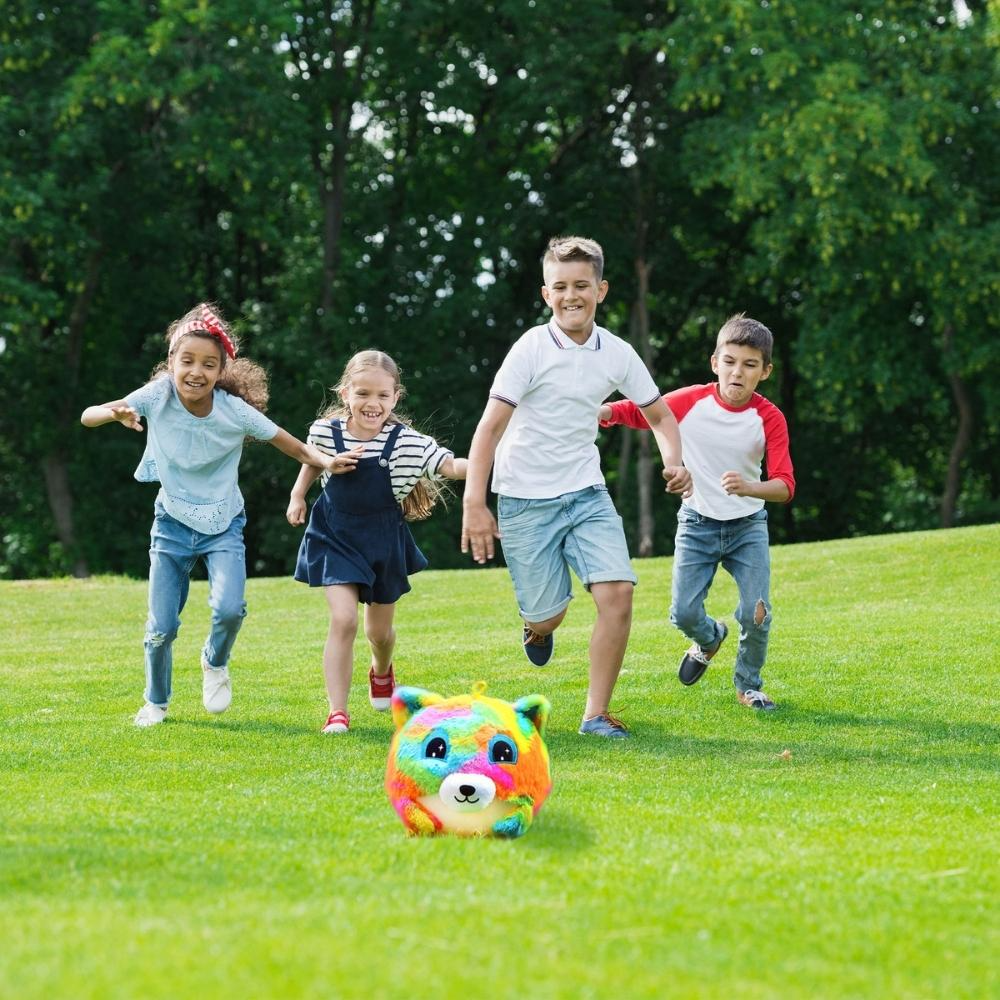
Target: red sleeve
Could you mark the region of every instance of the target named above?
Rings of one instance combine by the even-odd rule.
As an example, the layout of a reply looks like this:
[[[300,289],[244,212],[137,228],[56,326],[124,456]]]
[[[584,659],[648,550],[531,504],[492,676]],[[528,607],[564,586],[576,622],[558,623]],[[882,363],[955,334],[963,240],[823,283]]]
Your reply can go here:
[[[765,451],[766,479],[779,479],[785,483],[789,490],[789,503],[795,492],[795,480],[789,448],[789,437],[786,420],[779,409],[765,400],[768,405],[759,407],[765,435]]]
[[[630,400],[619,400],[610,404],[612,414],[609,420],[600,422],[600,427],[607,427],[618,424],[622,424],[637,429],[648,429],[649,426],[640,408]]]

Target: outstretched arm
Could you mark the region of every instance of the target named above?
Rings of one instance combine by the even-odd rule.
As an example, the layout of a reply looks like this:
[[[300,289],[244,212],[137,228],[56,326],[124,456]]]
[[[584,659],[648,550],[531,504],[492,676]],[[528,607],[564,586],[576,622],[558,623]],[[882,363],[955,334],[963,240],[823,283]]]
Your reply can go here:
[[[642,408],[642,412],[653,433],[663,461],[663,476],[667,483],[666,488],[668,492],[680,494],[684,497],[690,496],[692,491],[690,473],[683,465],[680,431],[672,412],[661,398],[650,405]]]
[[[466,480],[463,502],[463,517],[461,547],[463,553],[471,551],[473,559],[480,564],[494,557],[494,540],[499,537],[497,523],[486,503],[487,482],[498,444],[513,414],[513,406],[496,399],[490,399],[475,432],[469,452]]]
[[[119,399],[107,403],[94,405],[87,407],[81,416],[81,422],[84,426],[92,428],[116,421],[129,428],[139,432],[143,431],[138,412],[128,405],[125,400]]]
[[[340,474],[354,469],[363,452],[363,444],[350,451],[331,456],[325,454],[312,445],[304,443],[279,427],[278,433],[268,442],[286,454],[302,463],[333,474]]]
[[[439,467],[438,471],[441,476],[449,479],[462,480],[467,478],[468,460],[464,458],[450,457],[444,460]]]

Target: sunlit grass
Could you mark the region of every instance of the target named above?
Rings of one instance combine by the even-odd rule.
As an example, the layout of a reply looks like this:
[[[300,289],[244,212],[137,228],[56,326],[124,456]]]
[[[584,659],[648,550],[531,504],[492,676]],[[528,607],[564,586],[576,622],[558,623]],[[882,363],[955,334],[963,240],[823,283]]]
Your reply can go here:
[[[554,703],[549,733],[555,790],[527,837],[515,842],[408,839],[381,789],[391,722],[366,706],[364,648],[358,645],[351,735],[321,737],[325,705],[318,662],[326,623],[322,595],[284,578],[249,582],[250,615],[235,650],[233,709],[215,719],[201,709],[198,652],[207,620],[205,583],[194,584],[176,650],[174,698],[167,724],[140,732],[130,722],[141,701],[145,583],[115,578],[0,584],[0,745],[3,779],[0,855],[0,995],[24,997],[478,997],[983,997],[1000,993],[998,770],[1000,664],[998,526],[774,549],[774,626],[765,686],[781,710],[762,717],[736,705],[729,673],[736,643],[729,642],[698,686],[682,688],[675,667],[686,643],[666,622],[670,561],[640,561],[634,630],[615,704],[635,733],[624,745],[578,736],[593,606],[584,592],[573,602],[550,667],[537,671],[523,657],[510,582],[503,570],[425,572],[400,604],[397,667],[402,680],[452,695],[485,678],[493,695],[510,698],[540,690]],[[713,614],[730,614],[736,591],[723,573],[709,597]]]

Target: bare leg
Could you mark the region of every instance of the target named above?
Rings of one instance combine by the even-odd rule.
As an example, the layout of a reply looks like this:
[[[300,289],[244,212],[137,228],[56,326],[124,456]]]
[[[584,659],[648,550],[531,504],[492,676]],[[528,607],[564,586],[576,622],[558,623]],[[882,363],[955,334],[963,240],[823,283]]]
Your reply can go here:
[[[633,585],[626,581],[603,582],[591,585],[591,593],[597,608],[597,617],[589,646],[590,660],[589,687],[584,718],[588,719],[607,713],[615,684],[620,672],[629,636],[632,614]]]
[[[364,623],[365,633],[372,651],[372,665],[377,676],[387,676],[392,662],[392,655],[396,640],[396,634],[393,624],[395,604],[380,604],[374,603],[365,607]]]
[[[551,634],[555,630],[565,617],[567,609],[564,608],[561,612],[550,618],[540,622],[535,622],[525,621],[525,623],[531,630],[540,635],[545,636]]]
[[[353,646],[358,624],[358,588],[351,584],[342,584],[325,587],[325,593],[330,613],[330,625],[323,656],[324,675],[331,712],[347,710],[349,692],[353,667]]]

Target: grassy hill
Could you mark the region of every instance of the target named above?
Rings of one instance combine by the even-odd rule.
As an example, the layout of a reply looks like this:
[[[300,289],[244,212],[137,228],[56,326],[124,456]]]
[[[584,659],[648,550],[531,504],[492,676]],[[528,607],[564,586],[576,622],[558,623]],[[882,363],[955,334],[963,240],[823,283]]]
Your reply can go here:
[[[250,581],[250,613],[233,658],[234,707],[219,718],[201,709],[198,653],[207,623],[206,584],[194,583],[175,652],[174,698],[167,723],[141,732],[130,724],[141,699],[145,583],[117,578],[0,583],[0,815],[0,995],[22,997],[754,997],[980,997],[1000,995],[1000,752],[999,525],[774,549],[774,624],[765,685],[780,711],[762,717],[737,705],[729,677],[736,643],[728,642],[698,686],[684,689],[675,678],[685,640],[667,624],[670,560],[639,561],[634,629],[613,709],[634,729],[632,741],[612,744],[578,736],[593,604],[584,592],[574,601],[548,668],[533,669],[522,655],[513,593],[505,570],[425,571],[399,605],[399,680],[451,695],[486,679],[490,694],[510,699],[539,690],[554,704],[548,736],[555,790],[527,837],[515,842],[407,838],[381,789],[391,720],[367,707],[366,650],[358,643],[350,736],[321,737],[325,707],[319,661],[326,626],[323,596],[286,578]],[[722,573],[708,601],[712,614],[732,616],[736,590]]]

